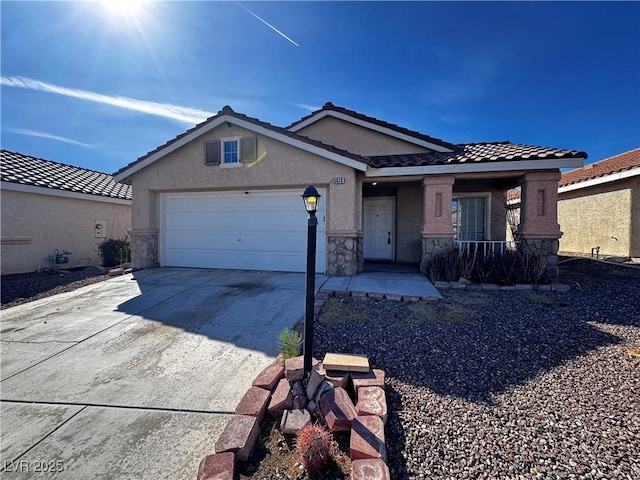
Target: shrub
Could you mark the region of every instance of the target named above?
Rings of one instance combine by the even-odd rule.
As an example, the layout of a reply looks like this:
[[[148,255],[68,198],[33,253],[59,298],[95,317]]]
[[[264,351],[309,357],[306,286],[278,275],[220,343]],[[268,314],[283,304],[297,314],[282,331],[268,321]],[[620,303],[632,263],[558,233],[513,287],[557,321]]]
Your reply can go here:
[[[524,248],[513,250],[505,250],[501,255],[491,251],[486,255],[478,253],[474,248],[463,250],[453,249],[446,253],[435,257],[428,262],[427,277],[432,281],[457,281],[461,276],[473,282],[505,284],[526,283],[538,283],[543,279],[545,267],[540,253]]]
[[[331,458],[331,438],[330,434],[323,426],[309,424],[302,428],[298,435],[296,442],[296,454],[304,469],[308,471],[319,471],[326,467]]]
[[[278,339],[279,350],[283,357],[283,361],[295,357],[299,355],[301,351],[302,339],[300,335],[296,331],[287,328],[280,333]]]
[[[98,245],[103,266],[107,267],[111,267],[131,261],[131,252],[129,242],[125,239],[106,239]]]

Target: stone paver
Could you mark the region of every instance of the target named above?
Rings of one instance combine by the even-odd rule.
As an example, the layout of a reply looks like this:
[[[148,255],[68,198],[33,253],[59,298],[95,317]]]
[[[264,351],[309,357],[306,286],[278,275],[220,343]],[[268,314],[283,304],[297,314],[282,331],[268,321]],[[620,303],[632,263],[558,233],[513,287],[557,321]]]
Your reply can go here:
[[[374,459],[378,458],[386,462],[386,457],[387,453],[385,441],[384,426],[382,419],[377,416],[358,416],[352,423],[350,443],[350,456],[351,460],[366,459]]]
[[[329,430],[333,432],[338,431],[350,431],[352,422],[356,418],[357,413],[354,405],[345,389],[339,387],[328,390],[320,399],[318,404]]]
[[[259,431],[259,424],[256,417],[241,415],[235,415],[229,419],[225,428],[215,444],[215,453],[232,452],[236,453],[237,459],[241,461],[247,461],[255,445]]]
[[[235,410],[235,414],[246,415],[256,417],[258,422],[260,423],[264,417],[271,394],[269,390],[257,387],[251,387],[245,394]]]
[[[391,480],[389,469],[383,461],[379,459],[365,459],[363,460],[356,460],[352,462],[352,467],[351,480]]]
[[[386,425],[387,415],[387,406],[384,388],[374,386],[372,387],[362,387],[358,389],[356,409],[359,416],[368,415],[375,415],[380,417]]]
[[[206,456],[202,461],[199,467],[197,475],[197,480],[233,480],[235,473],[235,454],[231,452],[224,452]]]
[[[273,391],[279,380],[284,377],[284,368],[281,364],[277,363],[273,363],[264,368],[261,372],[257,375],[252,384],[253,386],[263,388],[270,391]]]
[[[293,394],[291,391],[289,383],[287,379],[281,379],[272,395],[268,408],[269,413],[275,418],[280,417],[284,411],[284,410],[291,409],[293,400]]]
[[[351,376],[354,387],[356,391],[361,387],[370,386],[376,386],[384,388],[385,374],[383,370],[377,369],[373,369],[366,373],[356,372],[352,372]]]
[[[297,409],[293,410],[285,410],[283,413],[280,425],[282,433],[292,435],[297,435],[304,426],[311,423],[311,418],[310,413],[306,410]]]

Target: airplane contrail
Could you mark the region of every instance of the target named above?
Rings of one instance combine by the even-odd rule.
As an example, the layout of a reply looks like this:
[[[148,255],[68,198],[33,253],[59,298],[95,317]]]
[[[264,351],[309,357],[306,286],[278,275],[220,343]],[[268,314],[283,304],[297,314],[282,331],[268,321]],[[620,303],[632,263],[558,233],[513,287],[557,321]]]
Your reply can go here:
[[[263,19],[243,5],[236,0],[235,2],[242,8],[260,21],[266,25],[281,36],[299,48],[301,46],[292,39],[272,25]]]
[[[170,104],[140,100],[128,97],[107,95],[79,89],[64,87],[24,77],[10,77],[0,76],[0,85],[21,88],[66,96],[140,112],[152,115],[169,118],[190,124],[199,123],[214,115],[214,113],[198,109]]]
[[[88,144],[64,137],[51,134],[28,129],[17,128],[15,129],[9,129],[8,132],[23,135],[54,140],[74,145],[90,148],[98,148],[94,145]]]

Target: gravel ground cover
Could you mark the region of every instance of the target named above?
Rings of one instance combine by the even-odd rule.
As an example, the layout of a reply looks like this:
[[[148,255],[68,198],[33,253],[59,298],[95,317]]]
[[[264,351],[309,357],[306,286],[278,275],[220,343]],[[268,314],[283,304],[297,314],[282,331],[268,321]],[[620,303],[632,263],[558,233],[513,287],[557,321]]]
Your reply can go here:
[[[1,309],[7,308],[56,294],[74,290],[83,286],[103,281],[109,278],[102,267],[87,267],[70,270],[65,270],[61,273],[48,272],[34,273],[36,272],[7,275],[2,275],[0,280],[1,300]]]
[[[436,304],[399,302],[357,298],[329,299],[316,323],[314,352],[317,359],[332,351],[366,354],[373,367],[387,371],[387,397],[390,413],[386,430],[391,478],[496,479],[640,479],[640,360],[625,349],[640,346],[640,269],[604,264],[580,259],[562,264],[561,282],[571,285],[570,293],[526,291],[476,292],[444,291],[444,300]]]

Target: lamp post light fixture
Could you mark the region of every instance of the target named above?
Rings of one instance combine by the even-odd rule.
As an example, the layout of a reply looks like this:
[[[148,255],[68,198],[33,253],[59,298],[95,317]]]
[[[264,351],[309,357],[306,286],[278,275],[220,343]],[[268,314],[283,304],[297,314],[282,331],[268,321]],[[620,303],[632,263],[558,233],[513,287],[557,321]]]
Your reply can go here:
[[[317,229],[318,221],[316,215],[320,195],[314,186],[308,186],[302,195],[305,207],[308,214],[307,243],[307,256],[305,292],[306,296],[305,307],[304,328],[303,351],[304,362],[303,366],[305,379],[308,379],[311,372],[312,364],[314,325],[313,327],[314,313],[315,279],[316,245]]]

